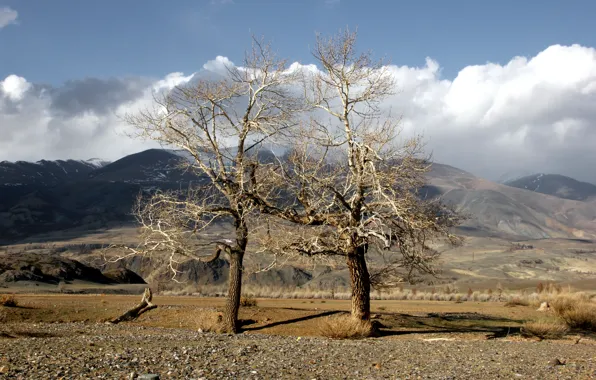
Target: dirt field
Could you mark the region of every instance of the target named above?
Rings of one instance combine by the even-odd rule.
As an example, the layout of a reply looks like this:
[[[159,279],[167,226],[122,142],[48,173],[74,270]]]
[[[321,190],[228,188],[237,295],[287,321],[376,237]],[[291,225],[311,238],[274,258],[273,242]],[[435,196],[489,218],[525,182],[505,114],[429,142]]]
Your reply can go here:
[[[496,332],[504,331],[516,332],[524,320],[538,318],[542,315],[530,307],[504,307],[503,303],[481,302],[470,302],[460,303],[436,301],[380,301],[373,301],[372,310],[386,327],[386,338],[401,338],[411,333],[451,336],[465,334],[481,339]],[[139,302],[140,296],[118,295],[90,295],[18,294],[19,308],[3,308],[5,323],[28,322],[32,323],[73,322],[84,322],[88,323],[103,322],[120,314]],[[246,333],[257,333],[300,336],[316,336],[319,320],[323,317],[350,311],[350,300],[257,299],[257,307],[243,307],[239,317],[244,320]],[[154,302],[158,307],[130,324],[151,327],[186,328],[195,330],[201,326],[201,316],[204,311],[221,309],[225,302],[224,298],[204,298],[189,296],[154,296]]]
[[[487,302],[395,301],[373,301],[374,318],[383,325],[381,337],[354,341],[339,341],[319,337],[321,320],[350,310],[348,300],[307,300],[257,299],[257,306],[241,308],[244,332],[238,336],[197,332],[204,324],[204,319],[223,305],[225,299],[175,296],[154,296],[154,302],[159,306],[134,321],[113,326],[102,323],[137,304],[140,296],[99,295],[17,294],[18,307],[0,307],[0,378],[130,378],[131,374],[158,373],[164,378],[351,378],[439,378],[443,379],[512,378],[593,378],[596,374],[596,345],[591,336],[585,336],[577,343],[578,335],[572,333],[562,340],[541,342],[520,337],[519,330],[524,320],[545,317],[531,306],[505,307],[503,303]],[[565,365],[553,365],[555,358]]]

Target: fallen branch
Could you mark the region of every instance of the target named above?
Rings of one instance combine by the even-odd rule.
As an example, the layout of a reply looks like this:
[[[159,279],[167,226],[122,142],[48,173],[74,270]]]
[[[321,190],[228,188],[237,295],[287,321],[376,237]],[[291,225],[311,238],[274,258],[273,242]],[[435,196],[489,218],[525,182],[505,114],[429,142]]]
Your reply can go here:
[[[110,323],[115,324],[125,321],[131,321],[137,318],[142,314],[157,307],[158,306],[151,303],[152,297],[152,293],[150,288],[145,288],[142,299],[140,304],[139,304],[122,315],[110,321]]]

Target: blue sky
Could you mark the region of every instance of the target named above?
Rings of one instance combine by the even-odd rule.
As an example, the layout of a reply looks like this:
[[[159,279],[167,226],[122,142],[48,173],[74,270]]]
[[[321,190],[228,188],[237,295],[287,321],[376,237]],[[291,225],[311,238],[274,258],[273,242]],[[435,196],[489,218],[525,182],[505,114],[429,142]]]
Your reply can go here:
[[[14,73],[34,82],[58,84],[71,79],[135,75],[159,77],[173,71],[194,72],[208,60],[220,54],[239,62],[243,50],[249,45],[251,32],[272,41],[277,52],[291,60],[310,62],[309,47],[313,43],[315,31],[328,34],[346,26],[359,28],[360,46],[372,49],[379,56],[385,55],[398,65],[422,66],[427,55],[442,65],[443,77],[452,78],[466,65],[490,62],[503,63],[518,55],[532,56],[550,45],[578,43],[587,46],[596,46],[596,36],[593,17],[596,13],[596,1],[515,1],[429,0],[425,1],[285,0],[201,0],[196,1],[178,0],[109,0],[95,1],[73,0],[0,0],[0,7],[7,6],[18,11],[18,24],[2,29],[0,35],[0,79]]]
[[[0,160],[81,159],[96,157],[111,160],[148,148],[145,144],[122,135],[126,128],[120,116],[152,106],[154,88],[168,89],[186,82],[193,73],[217,71],[225,57],[239,65],[253,34],[271,42],[274,50],[290,62],[313,63],[310,53],[316,31],[329,36],[346,27],[359,29],[358,48],[372,50],[377,57],[386,57],[396,66],[388,66],[396,79],[396,95],[385,100],[382,109],[399,111],[406,136],[422,134],[435,161],[452,165],[492,180],[511,172],[542,172],[563,174],[596,183],[592,162],[596,162],[596,57],[596,1],[512,0],[493,1],[475,0],[380,1],[332,0],[118,0],[0,0]]]

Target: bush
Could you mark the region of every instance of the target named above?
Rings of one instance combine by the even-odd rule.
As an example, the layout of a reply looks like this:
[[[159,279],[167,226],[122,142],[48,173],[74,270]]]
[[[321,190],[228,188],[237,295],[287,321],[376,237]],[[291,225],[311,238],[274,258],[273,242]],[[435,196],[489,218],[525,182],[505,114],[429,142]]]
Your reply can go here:
[[[596,304],[588,301],[584,294],[579,294],[574,297],[570,296],[555,298],[551,303],[551,307],[555,313],[569,328],[591,331],[596,331]]]
[[[226,332],[223,323],[223,316],[220,312],[207,310],[200,310],[195,316],[196,325],[194,326],[201,332],[210,332],[221,333]]]
[[[255,299],[250,296],[242,296],[240,302],[240,306],[245,307],[253,307],[257,306],[257,302],[256,299]]]
[[[342,316],[327,317],[321,320],[319,324],[319,332],[322,336],[334,339],[358,339],[372,336],[373,332],[371,321],[363,321],[352,318],[350,315],[340,315]]]
[[[0,306],[11,307],[17,307],[18,305],[18,303],[16,299],[13,295],[3,295],[1,296],[0,297]]]
[[[524,323],[521,329],[521,334],[526,337],[536,337],[541,340],[546,339],[559,339],[563,338],[568,331],[567,326],[559,322],[539,321],[532,321]]]

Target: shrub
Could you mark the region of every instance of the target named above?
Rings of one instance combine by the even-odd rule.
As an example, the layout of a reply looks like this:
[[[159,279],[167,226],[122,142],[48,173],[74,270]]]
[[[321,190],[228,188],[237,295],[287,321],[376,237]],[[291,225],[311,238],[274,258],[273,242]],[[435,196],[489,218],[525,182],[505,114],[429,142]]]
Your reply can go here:
[[[210,332],[221,333],[226,332],[225,328],[223,324],[223,316],[220,312],[208,310],[201,310],[195,315],[196,327],[200,332]]]
[[[257,306],[257,302],[256,299],[252,298],[253,297],[246,295],[248,296],[242,296],[240,302],[240,306],[245,307],[253,307]]]
[[[353,318],[349,315],[340,315],[342,316],[325,317],[319,324],[319,332],[322,336],[334,339],[358,339],[372,336],[373,330],[372,325],[370,321],[363,321]]]
[[[559,297],[552,302],[551,306],[555,313],[569,328],[591,331],[596,331],[596,306],[594,303],[579,299],[575,299],[571,297]]]
[[[568,331],[567,326],[559,322],[539,321],[531,321],[524,323],[521,329],[521,334],[526,337],[536,337],[541,340],[546,339],[560,339],[565,336]]]
[[[504,306],[508,307],[523,306],[529,306],[529,302],[519,297],[514,297],[507,301]]]
[[[0,306],[10,307],[14,307],[18,306],[18,303],[16,299],[13,295],[3,295],[1,296],[0,297]]]

